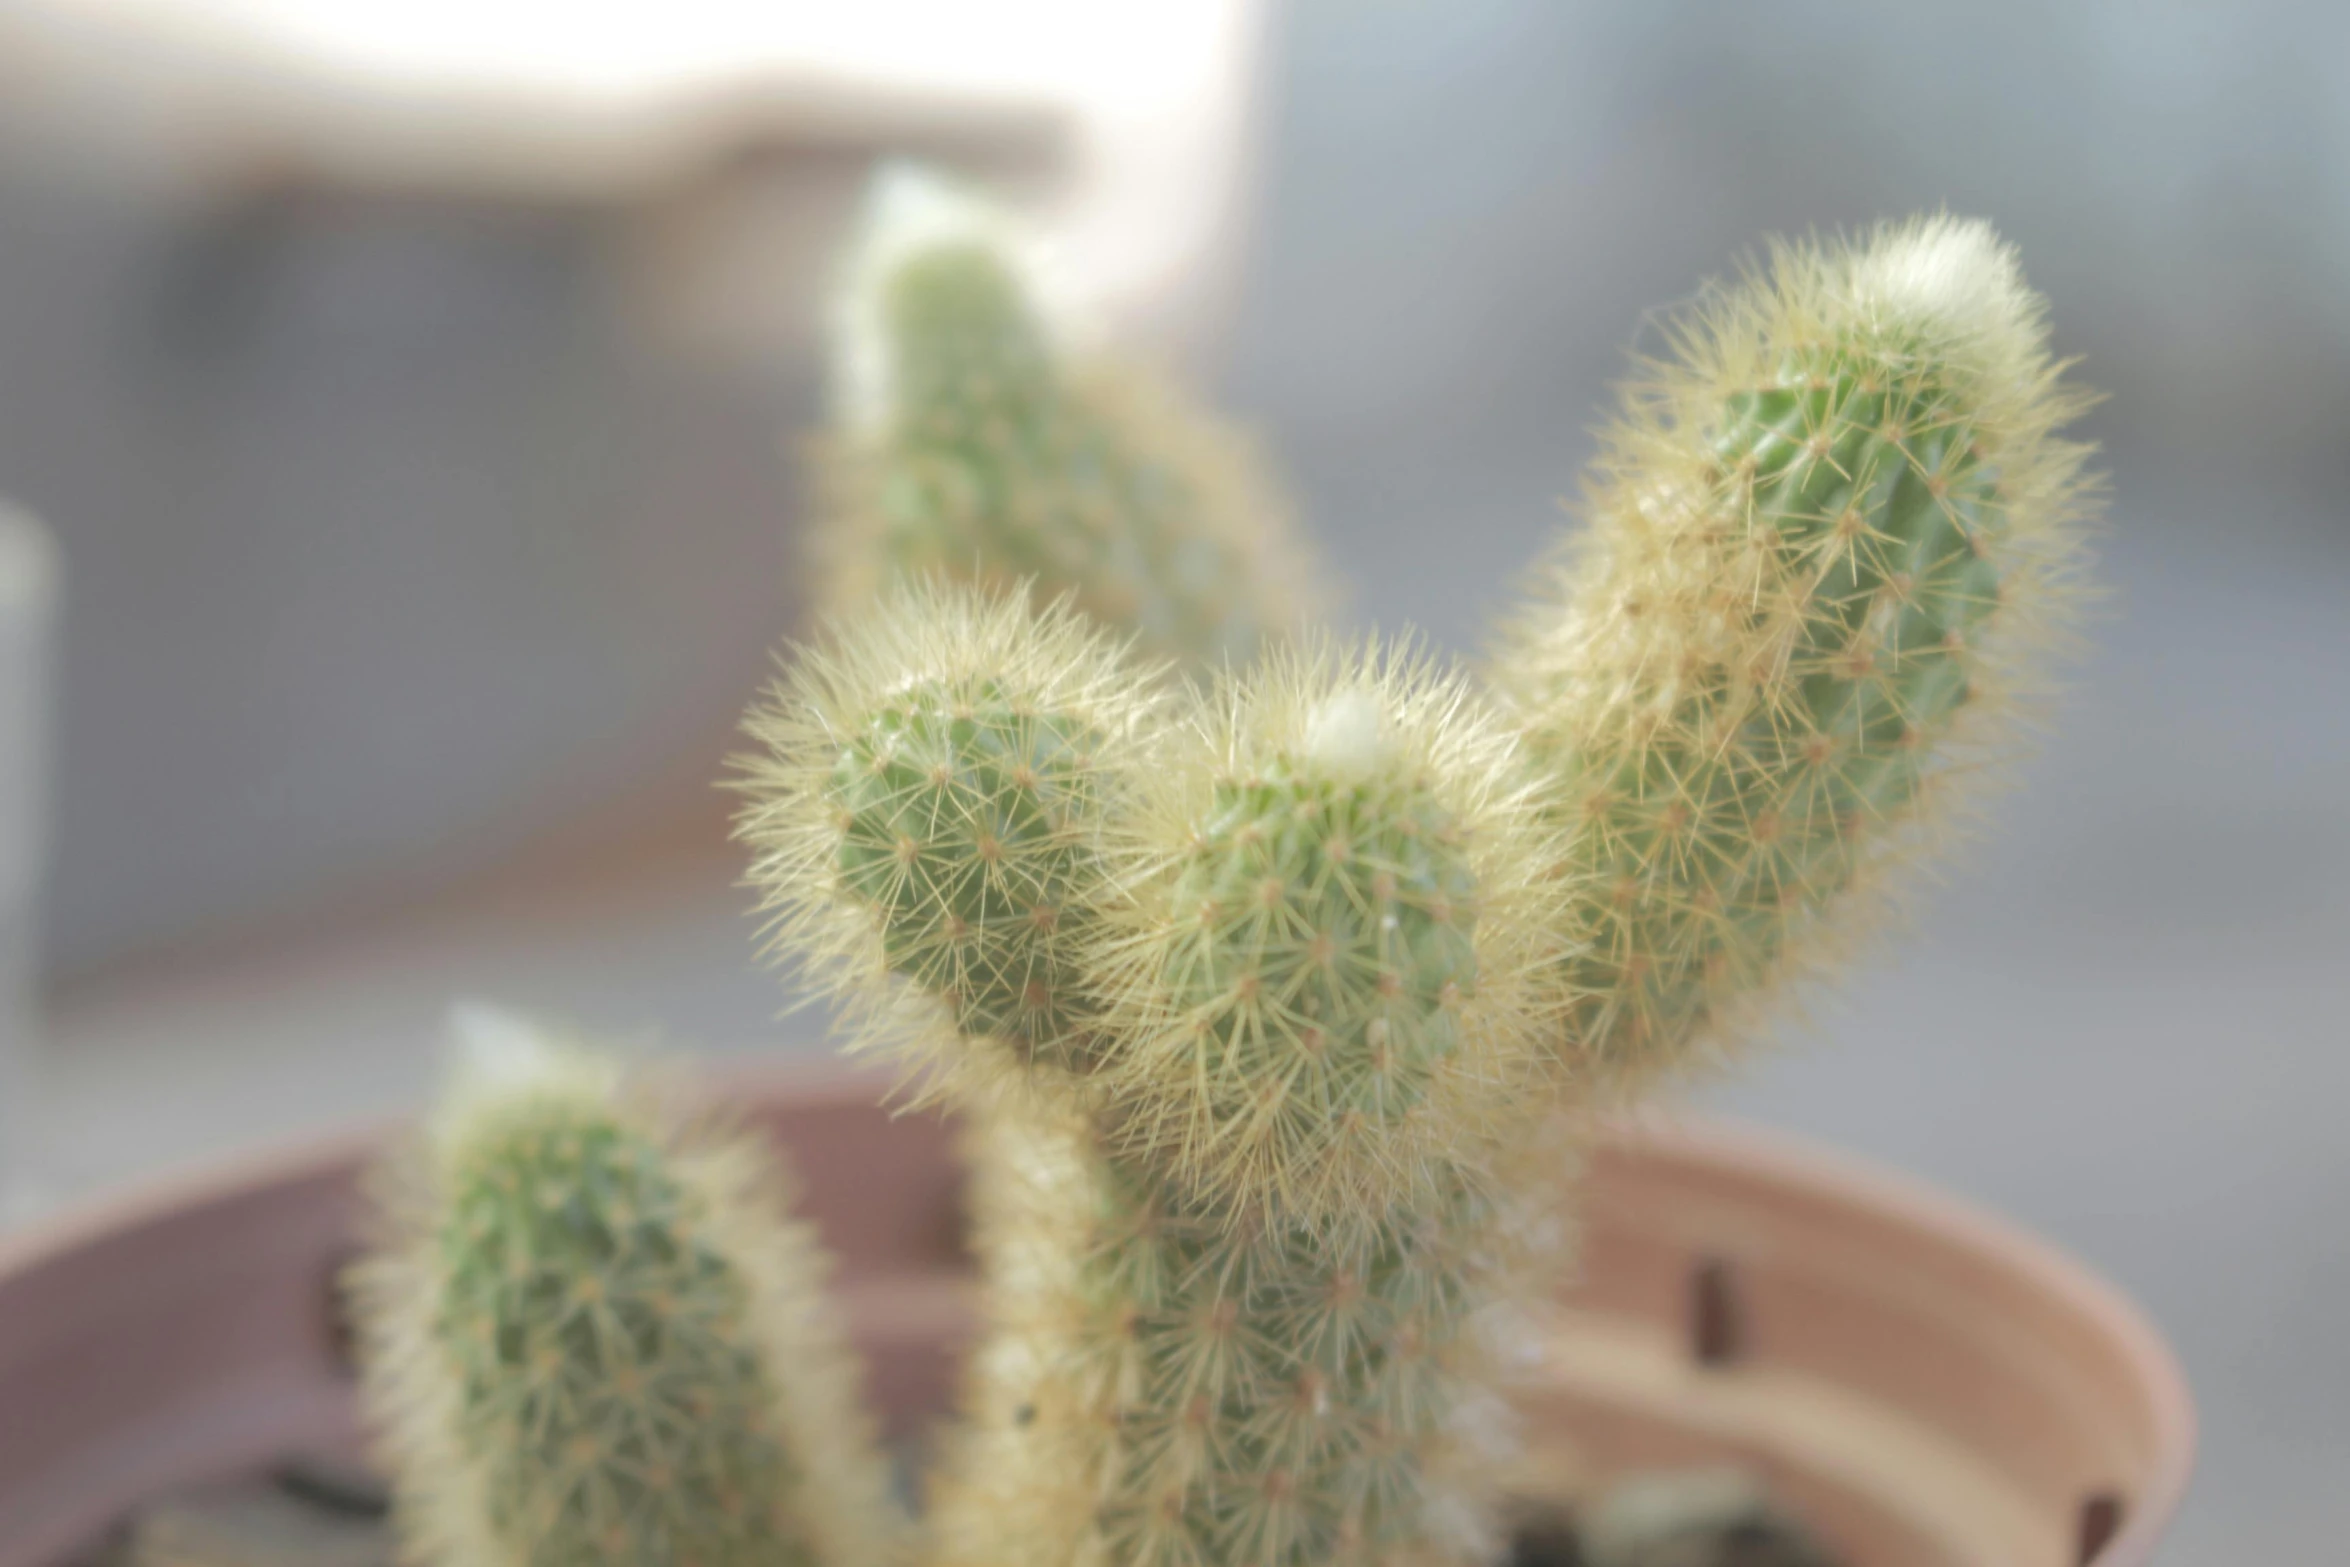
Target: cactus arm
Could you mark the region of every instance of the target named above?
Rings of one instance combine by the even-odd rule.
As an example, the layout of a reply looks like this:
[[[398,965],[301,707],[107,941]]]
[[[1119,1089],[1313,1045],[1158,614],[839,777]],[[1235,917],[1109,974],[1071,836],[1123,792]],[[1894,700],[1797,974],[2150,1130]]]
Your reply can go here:
[[[1100,1045],[1078,953],[1109,890],[1101,843],[1108,811],[1131,767],[1124,763],[1159,709],[1157,668],[1129,661],[1121,645],[1063,604],[1035,613],[1023,597],[932,582],[894,590],[825,648],[808,650],[748,724],[756,748],[739,762],[736,784],[748,799],[737,829],[753,850],[752,882],[762,890],[775,951],[807,957],[864,1022],[863,1039],[910,1054],[938,1091],[982,1097],[1027,1084],[1032,1068],[1063,1076],[1089,1073]]]
[[[1551,1014],[1552,839],[1518,778],[1514,739],[1465,682],[1405,645],[1350,648],[1311,642],[1277,652],[1227,686],[1183,743],[1167,747],[1139,793],[1117,878],[1124,893],[1092,962],[1119,1053],[1105,1079],[1122,1142],[1157,1159],[1165,1177],[1237,1212],[1260,1206],[1311,1222],[1433,1201],[1454,1166],[1483,1158]]]
[[[1582,890],[1572,927],[1567,1061],[1591,1080],[1631,1090],[1723,1041],[1784,975],[1814,972],[1866,921],[1867,891],[1950,820],[1952,789],[2010,740],[2013,705],[2063,624],[2080,552],[2083,450],[2052,433],[2082,405],[2047,354],[2038,303],[2017,278],[2012,255],[1982,226],[1939,218],[1881,231],[1862,245],[1784,247],[1769,274],[1715,299],[1681,334],[1682,357],[1634,389],[1593,488],[1591,533],[1502,641],[1494,677],[1523,720],[1532,750],[1559,785],[1558,818],[1576,835],[1566,874]]]
[[[996,590],[1027,583],[1040,607],[1066,593],[1097,622],[1139,634],[1150,651],[1204,666],[1247,657],[1261,638],[1291,629],[1308,607],[1298,545],[1283,501],[1248,444],[1157,376],[1104,360],[1070,360],[1046,311],[1043,263],[1031,238],[1006,214],[933,176],[902,169],[878,182],[866,230],[846,279],[835,383],[843,389],[844,417],[817,453],[821,503],[810,537],[827,608],[852,608],[891,583],[937,574]]]

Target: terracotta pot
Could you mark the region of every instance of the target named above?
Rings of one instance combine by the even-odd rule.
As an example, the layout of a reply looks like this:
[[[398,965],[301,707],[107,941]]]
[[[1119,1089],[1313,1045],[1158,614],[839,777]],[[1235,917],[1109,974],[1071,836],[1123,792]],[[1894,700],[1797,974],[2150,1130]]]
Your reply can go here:
[[[2129,1567],[2146,1562],[2185,1485],[2193,1441],[2190,1404],[2171,1355],[2130,1305],[2072,1263],[1995,1222],[1893,1178],[1745,1133],[1656,1122],[1611,1132],[1589,1173],[1585,1282],[1565,1300],[1526,1401],[1538,1442],[1567,1447],[1583,1474],[1728,1457],[1757,1471],[1859,1567]],[[354,1454],[345,1340],[331,1282],[353,1243],[354,1175],[379,1138],[352,1136],[109,1201],[0,1243],[0,1567],[51,1567],[145,1495],[266,1467],[292,1454]],[[793,1152],[815,1212],[840,1258],[839,1284],[893,1434],[911,1436],[948,1404],[958,1350],[970,1323],[952,1138],[933,1117],[890,1118],[867,1077],[768,1074],[745,1083],[742,1098]]]

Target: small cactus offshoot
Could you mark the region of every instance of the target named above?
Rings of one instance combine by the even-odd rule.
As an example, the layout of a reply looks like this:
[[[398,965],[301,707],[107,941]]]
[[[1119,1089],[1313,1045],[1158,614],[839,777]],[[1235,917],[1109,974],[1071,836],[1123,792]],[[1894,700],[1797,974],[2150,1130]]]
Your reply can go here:
[[[878,179],[845,288],[837,330],[838,425],[817,449],[818,513],[809,536],[822,611],[855,609],[891,583],[937,575],[990,587],[1029,584],[1040,606],[1067,593],[1089,617],[1137,635],[1148,652],[1204,666],[1247,658],[1261,640],[1293,630],[1308,607],[1307,573],[1285,502],[1244,438],[1189,402],[1166,378],[1104,356],[1072,353],[1042,281],[1050,272],[1034,239],[992,203],[932,173],[896,165]]]
[[[855,1374],[822,1294],[822,1265],[812,1236],[783,1210],[780,1174],[756,1142],[696,1129],[606,1058],[504,1013],[465,1009],[458,1025],[471,1054],[424,1147],[384,1180],[386,1242],[354,1273],[369,1412],[385,1443],[402,1535],[419,1560],[473,1567],[877,1567],[890,1560],[896,1532],[882,1465],[854,1390]]]

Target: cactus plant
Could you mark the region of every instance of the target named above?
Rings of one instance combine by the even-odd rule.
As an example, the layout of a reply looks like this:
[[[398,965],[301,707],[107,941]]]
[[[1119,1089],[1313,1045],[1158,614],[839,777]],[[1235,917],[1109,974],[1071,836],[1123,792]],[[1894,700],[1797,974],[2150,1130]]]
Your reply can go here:
[[[473,1009],[459,1018],[471,1056],[425,1146],[385,1172],[382,1208],[392,1231],[354,1275],[368,1408],[385,1437],[402,1534],[417,1559],[457,1567],[690,1567],[875,1567],[890,1559],[895,1531],[885,1479],[827,1303],[814,1239],[780,1205],[780,1175],[756,1142],[699,1128],[627,1079],[616,1062],[509,1015]]]
[[[1099,622],[1136,633],[1151,652],[1202,665],[1247,658],[1260,639],[1293,629],[1310,605],[1303,551],[1280,493],[1244,437],[1188,401],[1164,375],[1103,355],[1070,352],[1067,321],[1050,316],[1049,266],[1033,239],[992,203],[934,173],[899,164],[878,179],[843,291],[837,326],[835,427],[815,449],[817,515],[808,537],[823,610],[853,609],[889,583],[937,575],[993,586],[1029,582],[1040,606],[1066,593]]]
[[[1526,1173],[1559,1112],[1618,1098],[1719,1044],[1780,975],[1816,966],[1882,867],[1919,838],[1966,764],[1994,749],[2073,580],[2082,513],[2081,450],[2053,433],[2073,411],[2009,253],[1982,226],[1935,220],[1879,231],[1860,244],[1783,246],[1767,271],[1712,296],[1676,335],[1682,358],[1633,386],[1592,488],[1593,526],[1503,635],[1490,667],[1501,719],[1460,683],[1371,655],[1275,657],[1114,762],[1132,781],[1103,787],[1090,908],[1049,964],[1084,1000],[1087,1069],[1058,1079],[1049,1110],[993,1126],[984,1233],[996,1319],[973,1392],[972,1427],[939,1502],[945,1560],[1150,1563],[1467,1560],[1479,1465],[1460,1460],[1487,1373],[1474,1326],[1526,1285],[1545,1252]],[[788,946],[826,904],[851,906],[884,950],[896,910],[843,875],[859,851],[846,816],[779,855],[767,812],[814,812],[815,779],[839,776],[880,710],[844,720],[817,663],[775,710],[825,713],[818,723],[754,725],[787,749],[753,784],[766,798],[745,823]],[[953,992],[943,1048],[985,1054],[992,1023]],[[851,633],[851,649],[903,640],[901,603]]]
[[[1168,680],[1173,664],[1244,645],[1278,591],[1224,578],[1207,598],[1152,540],[1165,515],[1118,508],[1092,533],[1071,484],[1139,495],[1057,358],[1001,242],[961,216],[867,251],[866,426],[862,480],[890,498],[834,540],[874,569],[749,718],[740,822],[774,950],[811,966],[870,1042],[971,1116],[986,1314],[961,1427],[931,1485],[924,1554],[941,1567],[1454,1567],[1488,1551],[1507,1431],[1495,1408],[1514,1316],[1561,1255],[1580,1118],[1724,1051],[1787,980],[1819,972],[2012,736],[2077,585],[2089,487],[2061,425],[2078,410],[2010,253],[1984,226],[1936,218],[1779,250],[1738,285],[1709,293],[1630,389],[1589,487],[1590,527],[1542,575],[1474,680],[1405,645],[1302,637],[1203,686]],[[885,1537],[861,1457],[826,1511],[796,1410],[836,1409],[839,1380],[811,1340],[808,1383],[753,1325],[806,1301],[805,1277],[755,1260],[754,1224],[690,1150],[574,1069],[443,1132],[441,1218],[375,1266],[374,1379],[430,1550],[455,1563],[589,1559],[629,1541],[645,1560],[846,1559]],[[684,1353],[684,1376],[740,1368],[667,1470],[727,1480],[622,1491],[603,1478],[642,1388],[556,1331],[608,1277],[543,1247],[613,1230],[580,1210],[590,1143],[675,1198],[629,1200],[634,1225],[656,1206],[692,1230],[658,1255],[706,1257],[718,1341]],[[477,1251],[510,1224],[540,1260],[529,1294]],[[564,1229],[519,1198],[557,1178]],[[518,1546],[525,1518],[555,1543]]]

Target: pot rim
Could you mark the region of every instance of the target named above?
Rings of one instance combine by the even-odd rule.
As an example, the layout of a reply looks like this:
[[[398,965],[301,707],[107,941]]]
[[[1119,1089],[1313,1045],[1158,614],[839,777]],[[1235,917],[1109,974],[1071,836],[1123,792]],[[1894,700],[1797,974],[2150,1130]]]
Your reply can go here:
[[[1798,1200],[1829,1201],[1892,1226],[1922,1232],[2002,1273],[2023,1276],[2109,1337],[2147,1400],[2153,1439],[2151,1470],[2133,1493],[2127,1516],[2099,1559],[2146,1559],[2184,1500],[2199,1437],[2192,1398],[2177,1356],[2141,1308],[2085,1264],[2022,1226],[1907,1172],[1790,1134],[1704,1113],[1652,1108],[1604,1117],[1603,1135],[1620,1145],[1645,1146],[1720,1180],[1777,1188]],[[161,1225],[187,1209],[227,1201],[279,1184],[318,1177],[365,1163],[383,1144],[414,1126],[414,1117],[378,1117],[175,1171],[152,1174],[77,1200],[0,1238],[0,1285],[95,1243]],[[866,1108],[898,1098],[902,1113],[927,1113],[904,1106],[890,1075],[853,1061],[720,1063],[728,1104],[785,1097],[812,1108],[829,1104]]]
[[[1720,1176],[1834,1200],[1879,1221],[1926,1233],[2004,1273],[2025,1276],[2080,1317],[2096,1322],[2112,1342],[2147,1400],[2153,1443],[2148,1474],[2131,1494],[2127,1517],[2093,1560],[2147,1560],[2175,1516],[2190,1484],[2199,1441],[2198,1418],[2183,1368],[2166,1338],[2136,1302],[2084,1262],[2022,1225],[1906,1171],[1792,1134],[1720,1116],[1661,1107],[1610,1115],[1603,1124],[1619,1143],[1643,1145]]]

